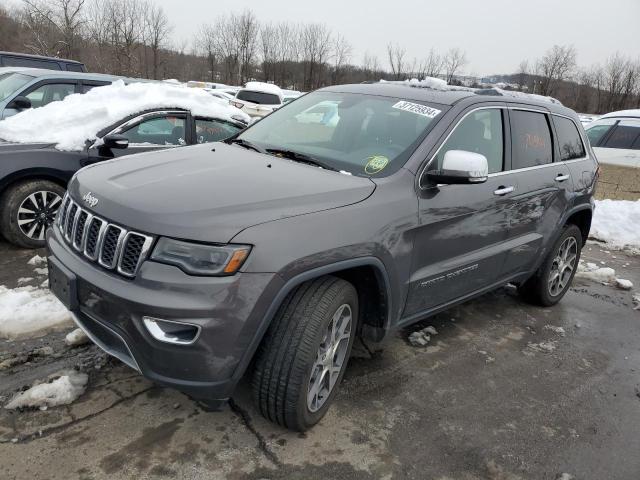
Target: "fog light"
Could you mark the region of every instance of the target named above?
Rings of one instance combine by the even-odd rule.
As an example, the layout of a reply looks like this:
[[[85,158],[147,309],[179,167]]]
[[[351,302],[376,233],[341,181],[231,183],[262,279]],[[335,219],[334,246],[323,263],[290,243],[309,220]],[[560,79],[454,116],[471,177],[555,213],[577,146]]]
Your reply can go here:
[[[142,319],[145,326],[151,335],[158,340],[167,343],[183,345],[189,345],[194,343],[199,336],[201,327],[197,325],[148,317],[144,316]]]

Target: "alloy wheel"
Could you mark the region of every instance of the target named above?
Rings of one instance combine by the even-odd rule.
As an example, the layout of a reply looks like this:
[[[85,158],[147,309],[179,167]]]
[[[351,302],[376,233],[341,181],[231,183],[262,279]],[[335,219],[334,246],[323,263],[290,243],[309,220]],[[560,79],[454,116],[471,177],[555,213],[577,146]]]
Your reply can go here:
[[[43,241],[46,230],[53,222],[61,203],[61,197],[57,193],[49,191],[39,191],[31,194],[24,199],[18,208],[17,219],[17,223],[22,233],[27,237],[33,240]]]
[[[549,294],[554,297],[560,295],[566,287],[574,271],[577,257],[577,240],[572,236],[565,239],[560,246],[554,259],[550,270],[548,284]]]
[[[347,304],[343,304],[337,309],[328,325],[327,329],[318,349],[315,361],[312,368],[307,391],[307,405],[310,412],[317,412],[325,403],[333,389],[347,360],[346,356],[352,331],[353,317],[351,307]]]

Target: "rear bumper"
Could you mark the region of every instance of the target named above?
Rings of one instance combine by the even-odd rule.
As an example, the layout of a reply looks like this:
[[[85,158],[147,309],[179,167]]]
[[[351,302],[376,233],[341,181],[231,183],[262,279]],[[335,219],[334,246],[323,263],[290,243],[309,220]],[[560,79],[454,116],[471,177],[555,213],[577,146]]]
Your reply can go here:
[[[78,300],[77,305],[71,312],[76,322],[98,346],[156,383],[178,389],[197,399],[216,405],[229,397],[243,373],[242,366],[248,364],[247,357],[253,354],[252,347],[266,312],[283,282],[275,274],[241,273],[231,277],[193,277],[185,274],[178,268],[149,261],[145,262],[134,279],[128,279],[103,268],[72,251],[54,226],[46,235],[50,255],[74,275]],[[142,321],[143,315],[200,326],[200,334],[194,343],[187,345],[177,345],[159,341],[152,336]]]

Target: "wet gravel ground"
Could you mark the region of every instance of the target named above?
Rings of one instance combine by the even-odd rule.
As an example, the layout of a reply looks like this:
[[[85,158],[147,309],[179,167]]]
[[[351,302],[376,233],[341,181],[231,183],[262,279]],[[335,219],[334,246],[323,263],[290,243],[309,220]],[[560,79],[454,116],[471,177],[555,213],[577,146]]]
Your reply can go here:
[[[248,383],[244,380],[229,407],[219,413],[206,412],[182,393],[154,385],[91,345],[72,348],[63,344],[64,331],[40,338],[10,342],[0,339],[0,360],[20,357],[18,362],[0,371],[0,405],[4,405],[15,391],[64,368],[74,367],[90,373],[87,391],[73,404],[45,410],[0,411],[0,479],[117,479],[122,478],[255,479],[552,479],[639,479],[640,471],[640,311],[633,310],[632,293],[578,279],[558,306],[544,309],[522,304],[516,292],[506,287],[399,332],[383,346],[357,344],[338,398],[326,418],[307,434],[291,433],[265,421],[252,406]],[[640,259],[590,243],[582,253],[585,260],[614,268],[619,276],[640,286]],[[18,278],[35,277],[29,284],[38,285],[43,281],[26,263],[33,254],[0,243],[0,285],[16,287]],[[431,325],[439,331],[424,348],[412,346],[408,340],[409,333]],[[43,346],[53,347],[51,355],[32,354]]]

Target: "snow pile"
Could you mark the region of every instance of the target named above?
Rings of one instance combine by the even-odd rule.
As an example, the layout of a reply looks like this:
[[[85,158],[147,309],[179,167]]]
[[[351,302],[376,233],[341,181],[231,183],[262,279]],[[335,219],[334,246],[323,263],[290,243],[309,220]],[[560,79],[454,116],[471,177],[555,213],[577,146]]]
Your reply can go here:
[[[35,267],[39,267],[39,266],[47,263],[47,259],[44,257],[37,255],[36,255],[30,259],[27,263],[27,264]]]
[[[543,328],[546,330],[550,330],[562,336],[565,336],[566,333],[563,327],[561,327],[550,325],[545,325]]]
[[[557,341],[548,341],[550,342],[531,343],[531,342],[527,344],[527,347],[534,351],[542,353],[551,353],[556,350],[557,346]]]
[[[511,90],[504,90],[500,88],[494,87],[492,89],[499,93],[502,97],[503,96],[514,98],[520,98],[532,100],[537,100],[541,102],[551,103],[559,105],[563,105],[560,101],[552,97],[540,95]]]
[[[121,79],[110,85],[94,88],[85,94],[73,94],[66,97],[63,101],[53,102],[41,108],[27,110],[0,122],[0,138],[16,142],[39,142],[56,144],[56,149],[68,151],[79,151],[85,148],[85,140],[94,140],[99,131],[131,115],[153,108],[178,108],[190,110],[194,115],[232,120],[232,117],[241,118],[248,123],[250,118],[244,113],[221,99],[216,98],[200,89],[192,89],[180,87],[165,83],[133,83],[126,86]]]
[[[411,333],[408,338],[409,342],[414,346],[425,346],[430,342],[431,336],[437,334],[437,330],[433,326],[429,326],[425,328]]]
[[[89,339],[85,332],[81,328],[77,328],[65,336],[65,341],[66,345],[71,346],[79,346],[88,343]]]
[[[580,261],[578,267],[576,274],[576,278],[582,278],[599,282],[606,283],[615,282],[615,270],[608,267],[600,267],[594,263]]]
[[[30,336],[40,336],[45,334],[49,331],[61,329],[69,325],[72,321],[70,313],[58,300],[53,294],[46,290],[28,286],[9,289],[4,286],[0,286],[0,337],[11,339],[22,338]]]
[[[380,80],[380,83],[395,84],[406,85],[418,88],[428,88],[432,89],[445,91],[451,89],[452,87],[448,85],[446,81],[438,78],[432,77],[426,77],[421,80],[414,78],[405,80],[395,81]]]
[[[598,240],[605,241],[611,248],[622,249],[626,248],[635,249],[640,249],[640,200],[636,201],[616,200],[602,200],[596,202],[596,206],[590,232],[590,236]]]
[[[276,85],[268,83],[262,82],[252,81],[254,82],[247,82],[244,89],[259,92],[269,93],[277,95],[281,100],[284,96],[283,91]]]
[[[53,375],[49,378],[48,382],[37,384],[25,391],[15,395],[12,400],[5,405],[5,409],[12,409],[28,407],[37,407],[43,409],[60,405],[66,405],[71,403],[84,393],[88,378],[87,374],[78,372],[74,370],[66,370]]]
[[[632,299],[634,304],[634,310],[640,310],[640,294],[636,294],[638,295],[634,295]]]

